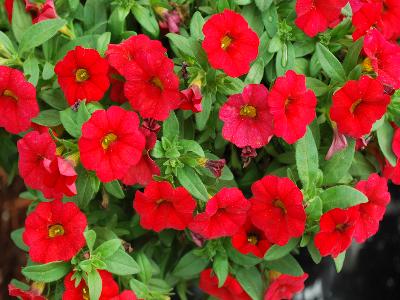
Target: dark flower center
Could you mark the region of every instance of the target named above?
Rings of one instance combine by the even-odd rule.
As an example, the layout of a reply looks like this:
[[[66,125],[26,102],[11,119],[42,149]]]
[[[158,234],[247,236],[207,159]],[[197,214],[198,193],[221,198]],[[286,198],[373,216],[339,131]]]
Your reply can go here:
[[[87,287],[86,286],[82,288],[82,298],[85,300],[90,300],[89,291]]]
[[[4,89],[3,96],[4,96],[12,98],[15,100],[18,100],[17,96],[10,90],[6,89],[5,91]]]
[[[165,89],[164,88],[162,81],[159,79],[161,78],[159,78],[155,76],[156,77],[153,77],[150,79],[150,83],[154,86],[160,89],[161,90]]]
[[[167,201],[164,199],[158,199],[156,202],[157,205],[161,205],[163,203]]]
[[[59,236],[60,236],[64,235],[65,231],[63,226],[59,224],[54,224],[56,225],[51,225],[48,229],[48,236],[52,238]]]
[[[255,233],[252,232],[248,234],[247,237],[247,241],[248,243],[253,245],[257,245],[258,241],[258,235]]]
[[[285,205],[280,199],[277,199],[273,201],[273,205],[278,208],[280,208],[283,214],[287,214],[287,211]]]
[[[353,115],[355,111],[360,104],[361,104],[362,100],[363,99],[359,99],[351,105],[350,110],[350,111]]]
[[[111,146],[111,144],[117,140],[117,136],[116,135],[112,133],[109,133],[103,137],[101,144],[103,149],[106,150]]]
[[[344,223],[342,224],[337,224],[335,228],[336,228],[336,230],[340,232],[344,232],[349,226],[348,224]]]
[[[226,34],[221,40],[221,47],[223,50],[227,50],[232,43],[233,42],[233,38],[228,34]]]
[[[240,116],[245,117],[251,118],[255,118],[257,115],[257,111],[255,107],[250,105],[249,105],[245,104],[247,105],[242,106],[240,110]]]
[[[75,78],[77,82],[83,82],[89,79],[90,77],[89,72],[85,69],[81,68],[77,70],[75,74]]]

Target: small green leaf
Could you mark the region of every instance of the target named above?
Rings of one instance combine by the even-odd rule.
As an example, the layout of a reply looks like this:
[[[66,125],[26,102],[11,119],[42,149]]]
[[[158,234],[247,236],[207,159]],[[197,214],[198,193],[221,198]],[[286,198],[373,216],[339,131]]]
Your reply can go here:
[[[95,244],[96,238],[96,232],[93,230],[88,230],[84,232],[85,240],[90,252],[92,252],[94,244]]]
[[[263,281],[260,273],[256,267],[252,267],[247,269],[245,268],[241,268],[236,274],[236,278],[240,284],[250,297],[254,300],[258,300],[263,298],[263,292],[264,290]]]
[[[80,104],[77,112],[71,109],[70,107],[60,112],[60,118],[61,122],[68,133],[72,136],[76,138],[80,138],[81,134],[82,125],[90,118],[90,114],[85,103],[86,102],[81,102]]]
[[[215,93],[206,92],[203,94],[202,105],[202,111],[198,113],[195,114],[196,124],[198,130],[201,131],[206,127],[208,120],[210,116],[213,100],[213,97],[215,97]]]
[[[159,28],[158,23],[150,7],[145,8],[145,7],[139,4],[135,3],[132,8],[132,12],[138,22],[143,28],[146,31],[154,38],[156,38],[159,34]]]
[[[332,209],[336,208],[340,208],[344,209],[350,207],[363,203],[367,203],[368,199],[363,193],[349,186],[341,185],[339,186],[331,187],[320,194],[322,201],[323,207],[323,211],[326,212]]]
[[[7,51],[10,53],[8,54],[15,55],[16,53],[16,51],[13,44],[9,38],[4,32],[0,31],[0,48],[4,47],[3,48]]]
[[[194,197],[199,199],[203,201],[207,201],[208,199],[208,194],[207,190],[205,186],[198,175],[191,167],[185,166],[182,168],[177,169],[177,177],[179,181]]]
[[[193,15],[190,24],[190,30],[191,36],[198,40],[204,39],[203,38],[204,36],[202,32],[203,24],[204,26],[205,21],[200,12],[198,11],[196,11]]]
[[[270,261],[276,260],[281,258],[285,256],[291,252],[298,244],[300,239],[298,238],[293,238],[285,245],[284,246],[274,245],[267,251],[264,257],[265,260]]]
[[[136,274],[140,272],[140,268],[136,261],[127,253],[122,249],[118,249],[113,255],[103,260],[107,267],[106,269],[110,272],[117,275],[124,276],[129,275]]]
[[[195,57],[195,55],[192,48],[188,38],[185,37],[174,33],[169,33],[166,35],[170,41],[173,45],[175,47],[181,52],[186,55],[193,57]]]
[[[300,276],[304,273],[300,265],[297,261],[291,254],[288,255],[277,260],[271,261],[267,261],[266,263],[268,268],[282,273],[287,274],[294,276]]]
[[[115,180],[104,184],[104,186],[107,192],[119,199],[123,199],[125,196],[125,195],[120,184],[118,180]]]
[[[314,241],[310,241],[312,242],[308,243],[307,248],[314,263],[319,264],[321,262],[322,258],[318,250],[315,246]]]
[[[54,65],[48,62],[46,62],[43,68],[42,74],[42,78],[45,80],[49,80],[50,79],[55,75],[54,70]]]
[[[330,89],[328,85],[327,85],[323,82],[317,79],[311,77],[307,77],[307,88],[311,89],[315,94],[318,98],[319,97],[326,94],[329,90]]]
[[[273,2],[273,0],[255,0],[255,3],[259,9],[259,10],[263,12],[267,10]]]
[[[105,51],[106,51],[111,39],[111,33],[109,32],[104,32],[104,33],[100,35],[97,41],[97,51],[101,54],[99,55],[104,55]]]
[[[27,30],[32,24],[32,19],[29,13],[27,13],[25,9],[25,4],[24,6],[23,1],[13,1],[12,20],[11,27],[15,37],[18,42],[20,42],[24,34]]]
[[[263,73],[265,64],[262,58],[258,58],[252,65],[245,80],[245,84],[259,84],[261,81],[263,77],[264,71]]]
[[[295,155],[296,159],[296,164],[298,172],[299,177],[302,182],[304,187],[308,187],[314,183],[317,177],[318,173],[318,152],[316,144],[311,130],[307,127],[307,131],[304,137],[297,142],[295,147],[296,151]]]
[[[334,257],[334,261],[337,273],[338,273],[342,270],[345,259],[346,251],[343,251],[343,252],[339,254],[335,259]]]
[[[86,171],[82,166],[77,168],[78,177],[76,183],[77,195],[72,198],[76,200],[79,207],[83,209],[87,207],[90,202],[94,197],[98,191],[100,186],[100,181],[94,173]]]
[[[229,266],[228,259],[226,253],[221,253],[219,252],[214,258],[213,265],[213,269],[218,279],[218,287],[222,287],[224,284],[228,275],[229,270]]]
[[[343,66],[345,71],[348,73],[350,73],[358,63],[359,56],[364,43],[364,38],[360,38],[355,42],[352,45],[349,49],[349,50],[343,62]]]
[[[339,61],[326,47],[319,43],[318,43],[316,47],[316,53],[319,61],[323,69],[331,79],[340,82],[345,82],[346,80],[346,75],[342,65]]]
[[[36,117],[32,119],[32,123],[33,122],[37,124],[49,127],[53,127],[57,126],[61,124],[60,118],[59,111],[52,109],[47,109],[49,110],[44,110],[40,112],[40,114]]]
[[[203,270],[205,269],[209,262],[206,258],[199,256],[195,255],[194,252],[196,250],[192,250],[184,255],[180,260],[172,272],[173,275],[177,277],[182,278],[186,280],[194,277],[198,274]]]
[[[11,232],[11,238],[15,245],[20,249],[24,251],[28,251],[29,250],[28,246],[24,243],[22,236],[24,231],[25,231],[25,228],[19,228],[21,229],[17,229]]]
[[[46,282],[51,282],[56,281],[64,277],[71,269],[70,263],[64,262],[52,262],[52,263],[28,266],[22,269],[22,274],[29,279],[35,281]]]
[[[36,58],[35,56],[31,55],[24,62],[23,67],[25,76],[27,76],[30,78],[27,80],[35,86],[37,85],[39,78],[39,72],[40,74],[39,66],[39,62]]]
[[[377,135],[380,148],[385,157],[389,162],[392,166],[396,166],[397,162],[397,159],[393,151],[392,147],[392,143],[394,135],[394,130],[392,126],[391,126],[389,122],[385,121],[378,129],[377,131]]]
[[[163,136],[171,140],[179,136],[179,122],[174,112],[172,110],[168,118],[168,119],[163,122]]]
[[[91,300],[98,300],[100,297],[102,290],[102,280],[100,276],[100,275],[96,269],[94,269],[86,275],[88,275],[88,285],[90,297]]]
[[[61,89],[45,89],[47,90],[40,91],[38,97],[40,99],[52,107],[58,110],[63,110],[67,108],[68,106]]]
[[[121,240],[119,239],[111,239],[113,240],[109,240],[103,243],[99,246],[93,251],[93,255],[99,256],[99,257],[103,258],[107,258],[113,255],[121,246]]]

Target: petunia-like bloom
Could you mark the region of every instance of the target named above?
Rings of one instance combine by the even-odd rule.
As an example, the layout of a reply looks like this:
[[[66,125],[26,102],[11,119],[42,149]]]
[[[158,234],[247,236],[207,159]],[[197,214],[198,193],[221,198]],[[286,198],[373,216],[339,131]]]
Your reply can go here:
[[[390,195],[388,191],[387,180],[374,173],[369,176],[368,180],[363,180],[357,183],[355,188],[365,194],[368,198],[368,202],[357,205],[359,212],[359,218],[356,223],[354,235],[355,240],[359,243],[363,243],[367,239],[372,236],[378,231],[379,223],[382,219],[386,210],[386,206],[390,203]]]
[[[264,232],[255,226],[249,217],[246,222],[239,230],[236,234],[232,236],[231,240],[233,247],[243,254],[248,254],[250,253],[258,257],[262,258],[270,247],[272,245],[266,237]]]
[[[144,192],[136,191],[133,207],[140,216],[140,223],[143,228],[158,232],[165,229],[170,228],[178,230],[184,230],[193,219],[193,213],[197,203],[195,201],[185,188],[181,187],[173,188],[171,184],[167,181],[159,182],[153,181],[146,186]]]
[[[179,107],[180,109],[185,110],[190,110],[195,113],[197,113],[202,111],[202,95],[201,90],[199,86],[195,84],[193,84],[188,88],[184,90],[181,91],[182,99],[182,101]]]
[[[137,298],[134,292],[130,290],[126,290],[119,294],[120,295],[107,299],[110,300],[137,300]]]
[[[326,256],[330,255],[335,258],[336,257],[350,246],[351,242],[359,216],[359,211],[357,207],[353,207],[345,209],[335,208],[323,214],[320,220],[320,231],[315,236],[314,242],[316,247],[322,256]]]
[[[306,216],[302,201],[303,201],[303,195],[299,188],[288,178],[281,178],[273,175],[269,175],[253,183],[251,187],[253,195],[251,199],[251,208],[249,212],[250,217],[254,225],[264,231],[267,238],[271,243],[277,244],[282,246],[286,244],[290,238],[295,238],[300,237],[303,233],[305,228]]]
[[[101,57],[97,50],[93,49],[89,49],[78,46],[73,50],[69,51],[63,59],[57,63],[54,70],[58,78],[58,82],[66,97],[69,104],[72,105],[79,100],[86,100],[86,102],[98,101],[102,99],[110,84],[108,74],[109,66],[107,60]]]
[[[305,273],[301,276],[293,276],[285,274],[281,275],[272,282],[269,286],[264,296],[264,300],[273,300],[292,299],[295,294],[301,292],[304,288],[304,283],[307,278],[309,274]]]
[[[35,291],[31,290],[23,290],[19,288],[18,288],[12,284],[9,284],[8,287],[9,296],[18,297],[19,299],[26,300],[46,300],[46,298]]]
[[[47,172],[44,173],[43,182],[44,187],[45,188],[41,189],[46,199],[62,199],[63,195],[70,197],[76,195],[77,193],[75,182],[77,178],[77,174],[74,169],[71,163],[67,160],[58,156],[51,160],[44,158],[43,161],[43,165]]]
[[[19,154],[19,161],[18,163],[20,176],[23,178],[26,185],[33,189],[38,189],[42,190],[44,186],[43,179],[47,175],[47,170],[43,163],[44,159],[51,161],[56,158],[56,146],[49,133],[47,132],[41,134],[35,130],[27,134],[17,142],[17,146]]]
[[[230,275],[228,275],[224,284],[222,287],[218,287],[218,279],[216,275],[212,273],[212,269],[204,269],[200,274],[200,279],[199,286],[202,290],[208,294],[221,300],[249,300],[251,299],[248,295],[243,289],[239,283],[235,278]]]
[[[383,85],[379,81],[368,76],[363,76],[358,80],[353,80],[349,81],[333,95],[333,103],[330,112],[331,119],[336,122],[339,132],[350,136],[354,138],[360,138],[370,132],[374,123],[384,115],[390,102],[390,97],[384,93]]]
[[[397,0],[367,0],[369,1],[364,0],[364,2],[376,2],[381,4],[381,10],[380,8],[381,17],[376,26],[386,39],[391,40],[397,40],[400,36],[400,27],[399,29],[400,23],[400,2]]]
[[[190,230],[202,236],[207,239],[214,239],[222,237],[232,236],[238,232],[241,226],[243,226],[247,217],[247,212],[250,207],[250,203],[238,188],[223,188],[208,201],[204,212],[196,215],[193,221],[189,226]]]
[[[375,72],[378,76],[378,80],[382,82],[383,84],[388,85],[395,89],[400,89],[400,80],[398,75],[400,71],[400,48],[397,44],[387,41],[378,30],[374,29],[369,31],[367,35],[365,36],[363,49],[367,57],[363,65]]]
[[[395,155],[400,159],[400,128],[397,128],[394,135],[392,145],[392,149]]]
[[[89,289],[83,277],[77,286],[74,279],[72,279],[73,271],[64,278],[64,282],[65,290],[62,296],[62,300],[86,300],[90,299]],[[114,297],[118,297],[119,291],[118,285],[113,278],[111,273],[107,271],[103,270],[98,270],[101,280],[102,287],[101,294],[98,300],[107,300],[114,299]]]
[[[224,123],[222,130],[222,136],[227,140],[231,142],[241,149],[247,146],[254,148],[259,148],[268,144],[273,134],[273,125],[272,118],[268,104],[268,90],[263,84],[250,84],[245,87],[242,94],[231,95],[220,109],[219,113],[219,117]]]
[[[333,28],[335,26],[339,23],[342,9],[346,4],[349,0],[297,0],[296,5],[296,9],[297,17],[294,23],[308,35],[308,36],[313,37],[317,35],[318,33],[323,32],[329,27]]]
[[[33,24],[49,19],[59,18],[58,17],[55,7],[54,0],[47,0],[43,3],[37,3],[33,2],[30,0],[25,0],[25,3],[26,11],[30,13],[32,17],[32,22]]]
[[[109,44],[108,49],[106,52],[106,56],[110,66],[117,70],[118,73],[124,76],[125,72],[125,67],[132,61],[137,60],[137,55],[149,52],[154,52],[160,56],[165,56],[167,51],[162,45],[160,41],[156,40],[152,40],[144,34],[140,34],[138,35],[129,37],[129,38],[119,44]]]
[[[39,114],[39,109],[36,98],[36,90],[34,86],[26,80],[22,72],[18,70],[4,66],[0,66],[0,127],[4,127],[9,132],[15,134],[28,130],[31,124],[31,119],[35,117]]]
[[[313,121],[316,116],[316,110],[317,100],[314,92],[306,88],[305,76],[296,74],[294,71],[290,70],[283,76],[278,78],[277,79],[269,94],[268,101],[270,107],[270,111],[273,117],[274,125],[274,134],[279,137],[282,137],[287,143],[292,144],[305,135],[307,126],[309,124]]]
[[[125,66],[124,74],[126,81],[124,88],[124,92],[134,110],[138,111],[143,118],[151,118],[162,121],[168,118],[170,111],[178,108],[181,102],[181,96],[179,90],[179,80],[177,76],[174,72],[174,65],[173,61],[164,55],[155,51],[149,51],[147,52],[141,52],[136,55],[134,60]]]
[[[145,148],[139,161],[139,162],[132,166],[130,168],[123,178],[122,177],[122,181],[125,185],[129,185],[140,184],[145,186],[152,181],[154,175],[160,175],[160,170],[158,166],[154,160],[150,157],[149,152],[154,148],[157,138],[155,133],[147,129],[142,126],[140,130],[144,136],[146,141]]]
[[[42,202],[38,204],[34,211],[29,214],[25,221],[25,230],[23,234],[23,240],[29,248],[29,255],[32,261],[39,263],[47,263],[57,261],[68,261],[78,253],[81,248],[85,245],[85,239],[83,233],[87,225],[86,215],[81,212],[76,204],[72,202],[63,203],[59,200],[54,200],[50,202]]]
[[[207,20],[202,29],[205,36],[202,46],[207,55],[210,65],[216,69],[222,69],[228,75],[232,77],[238,77],[249,72],[251,62],[255,60],[258,54],[259,40],[258,36],[249,26],[246,20],[239,14],[233,11],[225,9],[222,13],[216,14]]]
[[[398,159],[397,162],[396,166],[392,166],[387,160],[385,163],[385,165],[383,171],[383,176],[389,180],[391,180],[393,184],[398,185],[400,185],[400,159]]]
[[[91,117],[82,127],[82,135],[78,142],[80,157],[82,164],[86,169],[95,171],[101,182],[108,182],[117,179],[122,179],[128,171],[130,167],[138,163],[142,155],[145,145],[145,139],[143,135],[139,130],[139,119],[135,112],[127,111],[117,106],[113,106],[106,110],[98,110],[93,113]]]
[[[382,2],[373,2],[371,3],[364,3],[357,12],[353,14],[352,21],[354,28],[355,26],[355,30],[353,33],[353,40],[357,40],[361,37],[365,35],[374,25],[376,25],[381,18]]]

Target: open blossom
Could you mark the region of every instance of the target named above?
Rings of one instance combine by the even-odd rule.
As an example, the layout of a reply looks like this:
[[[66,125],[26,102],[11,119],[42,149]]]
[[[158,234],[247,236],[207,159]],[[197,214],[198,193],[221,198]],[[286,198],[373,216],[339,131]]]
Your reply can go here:
[[[82,164],[86,169],[95,171],[101,182],[108,182],[117,179],[122,179],[128,171],[130,167],[138,163],[141,158],[145,145],[145,139],[143,135],[139,130],[139,119],[135,112],[127,111],[117,106],[113,106],[106,110],[98,110],[93,113],[91,117],[82,127],[82,135],[78,142],[80,157]]]
[[[270,242],[283,246],[292,238],[300,237],[303,233],[305,228],[306,216],[302,201],[303,201],[303,196],[299,188],[288,178],[281,178],[272,175],[268,175],[257,181],[252,184],[251,188],[253,195],[251,199],[251,208],[249,212],[250,217],[254,225],[264,231],[265,235]]]
[[[243,93],[230,96],[220,109],[219,116],[224,123],[222,130],[222,136],[229,141],[241,148],[248,146],[255,148],[259,148],[266,145],[272,137],[273,133],[273,127],[272,118],[268,104],[268,90],[263,84],[250,84],[244,88]]]
[[[207,239],[214,239],[227,236],[231,236],[237,233],[241,226],[245,223],[247,216],[247,212],[250,206],[250,202],[245,198],[241,191],[237,188],[223,188],[208,201],[204,212],[196,215],[193,221],[189,226],[190,230],[202,236]]]
[[[370,3],[364,3],[357,12],[353,13],[352,22],[355,28],[355,30],[352,36],[354,40],[358,40],[358,39],[366,34],[381,18],[382,3],[378,2],[374,2]]]
[[[72,105],[79,100],[86,100],[86,102],[97,101],[101,100],[105,93],[108,89],[110,84],[108,76],[109,66],[107,61],[94,49],[89,49],[78,46],[73,50],[69,51],[63,59],[57,63],[54,70],[57,76],[59,84],[64,93],[69,104]]]
[[[217,276],[213,273],[212,269],[204,269],[200,274],[200,279],[199,286],[204,292],[221,300],[249,300],[251,299],[248,295],[240,285],[236,279],[230,275],[228,275],[224,284],[222,287],[218,287],[218,280]]]
[[[278,277],[272,281],[267,290],[264,296],[264,300],[273,300],[292,299],[295,294],[301,292],[304,288],[304,283],[307,278],[309,274],[305,273],[300,276],[294,276],[283,274]]]
[[[26,80],[23,73],[19,70],[0,65],[0,127],[2,127],[9,132],[15,134],[28,130],[31,125],[31,120],[39,114],[39,109],[36,97],[36,91],[34,86]]]
[[[279,137],[282,137],[287,143],[292,144],[305,135],[307,126],[313,121],[316,116],[316,110],[317,100],[313,91],[307,89],[306,85],[305,76],[297,74],[293,71],[289,69],[284,76],[277,78],[274,85],[271,90],[268,98],[268,102],[274,123],[274,134]]]
[[[246,20],[239,14],[233,11],[225,9],[222,13],[216,14],[207,20],[203,27],[203,32],[205,36],[202,46],[207,55],[209,62],[214,69],[221,69],[228,75],[232,77],[238,77],[249,72],[251,62],[255,60],[258,54],[259,39],[257,35],[249,26]]]
[[[297,17],[294,23],[308,35],[308,36],[313,37],[317,35],[318,33],[323,32],[329,27],[333,27],[337,25],[340,21],[341,11],[348,1],[346,0],[296,0],[296,9]]]
[[[384,93],[383,85],[377,80],[367,76],[363,76],[358,80],[353,80],[349,81],[333,95],[333,104],[330,110],[330,118],[337,123],[338,131],[354,138],[360,138],[370,132],[374,123],[378,120],[385,114],[387,107],[390,102],[390,97]]]
[[[162,121],[168,118],[170,111],[178,108],[181,101],[181,96],[179,90],[179,80],[177,76],[174,72],[174,65],[173,61],[164,55],[155,51],[150,51],[137,54],[134,60],[127,64],[124,70],[124,74],[126,81],[124,88],[124,92],[134,110],[138,111],[143,118],[151,118]]]
[[[359,216],[359,211],[357,207],[350,207],[352,208],[345,209],[335,208],[323,214],[320,220],[320,231],[315,236],[314,242],[316,247],[322,256],[330,255],[335,258],[336,257],[350,246]]]
[[[165,229],[172,228],[178,230],[184,230],[193,219],[193,213],[197,203],[195,201],[185,188],[181,187],[175,188],[167,181],[159,182],[153,181],[148,184],[143,192],[137,191],[134,198],[133,206],[140,217],[140,223],[143,228],[158,232]]]
[[[72,202],[63,203],[59,200],[54,200],[50,202],[40,202],[34,211],[29,214],[25,221],[25,230],[23,234],[23,240],[29,248],[29,255],[32,261],[39,263],[47,263],[57,261],[68,261],[77,254],[80,249],[85,245],[85,239],[83,233],[87,225],[86,216],[81,212],[76,204]]]
[[[190,110],[195,113],[203,111],[202,110],[202,95],[201,90],[199,86],[195,84],[193,84],[188,88],[184,90],[181,91],[182,99],[182,101],[179,107],[180,109],[185,110]]]
[[[378,30],[374,29],[369,31],[367,35],[365,36],[363,49],[367,57],[363,64],[364,68],[367,70],[374,71],[378,76],[378,80],[382,82],[383,84],[388,85],[395,89],[400,88],[400,80],[398,75],[400,71],[400,48],[397,44],[387,41],[384,37]]]
[[[368,198],[368,202],[357,205],[359,212],[359,217],[355,227],[354,237],[357,242],[362,243],[377,232],[379,227],[379,223],[382,219],[386,210],[386,206],[390,203],[390,195],[388,191],[387,180],[381,177],[377,174],[371,174],[368,179],[358,182],[355,188],[365,194]]]
[[[236,249],[243,254],[252,254],[258,257],[262,258],[270,247],[271,247],[271,243],[269,241],[266,237],[264,232],[255,226],[249,217],[246,222],[239,230],[236,234],[231,237],[232,246]]]

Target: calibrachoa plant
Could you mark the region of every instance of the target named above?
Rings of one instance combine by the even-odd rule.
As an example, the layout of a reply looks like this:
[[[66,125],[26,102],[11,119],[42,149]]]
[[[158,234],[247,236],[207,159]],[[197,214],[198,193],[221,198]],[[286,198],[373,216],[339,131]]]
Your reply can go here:
[[[400,71],[400,3],[393,0],[175,0],[87,0],[5,0],[0,16],[0,164],[11,182],[18,173],[28,188],[20,197],[31,200],[24,227],[13,232],[11,236],[17,246],[26,252],[28,263],[22,270],[26,283],[14,280],[9,285],[9,294],[23,299],[165,300],[175,296],[188,300],[199,291],[221,300],[270,300],[289,299],[304,289],[308,276],[297,261],[298,254],[309,255],[317,265],[323,259],[333,259],[338,272],[342,269],[347,248],[353,243],[363,243],[377,232],[390,198],[387,183],[400,184]]]

